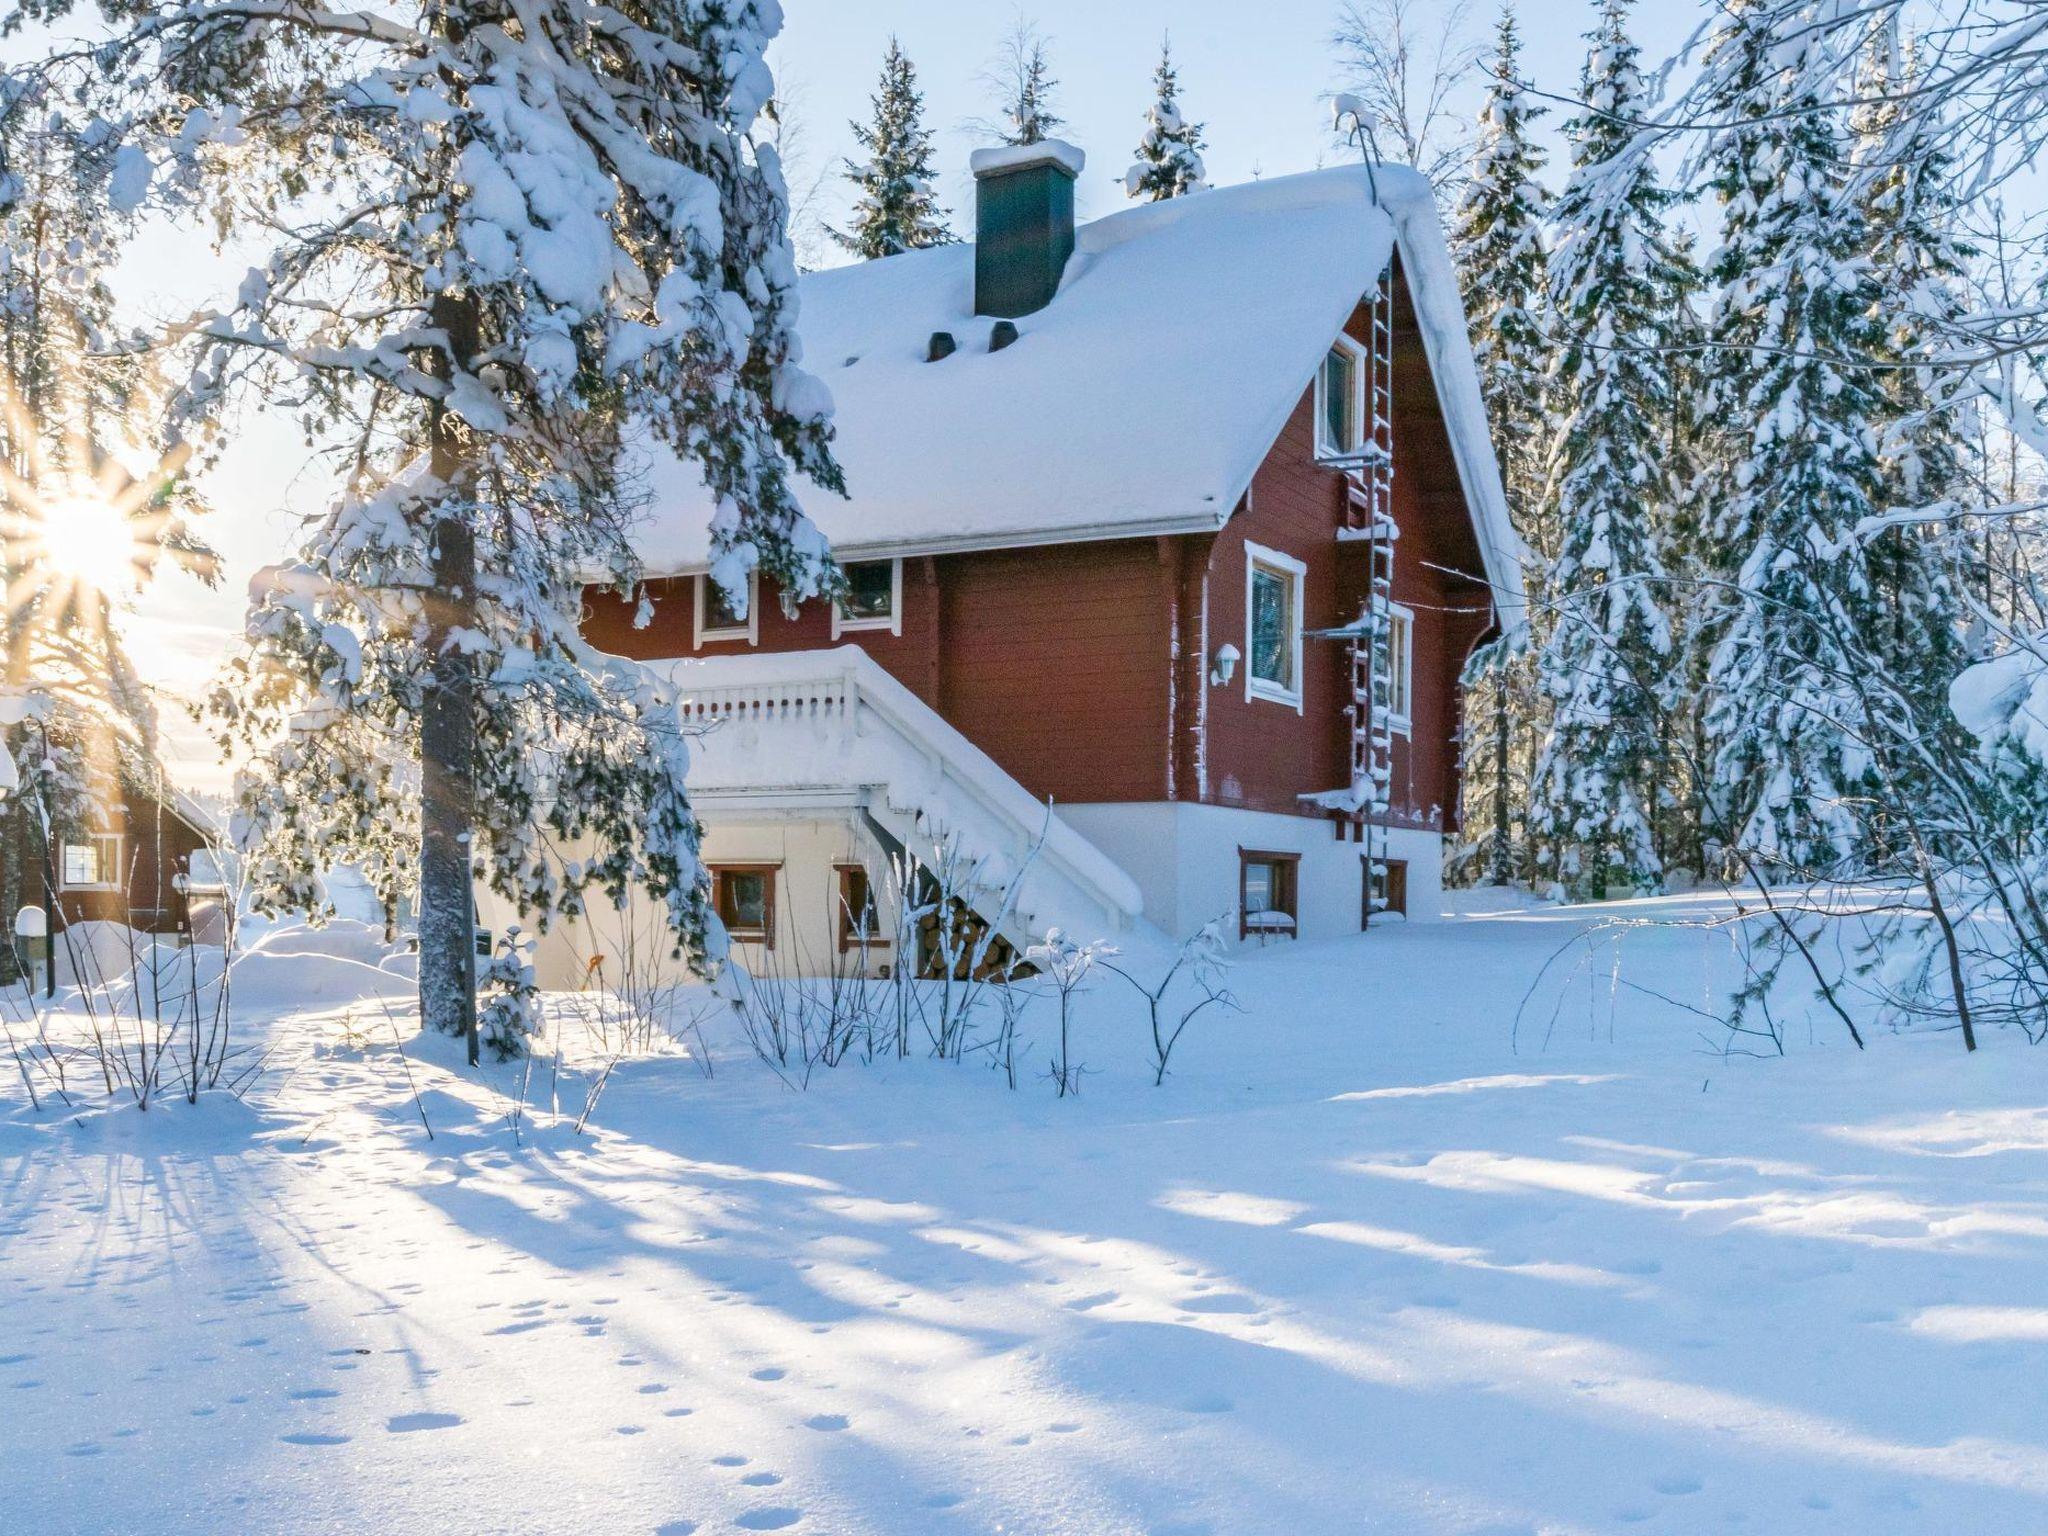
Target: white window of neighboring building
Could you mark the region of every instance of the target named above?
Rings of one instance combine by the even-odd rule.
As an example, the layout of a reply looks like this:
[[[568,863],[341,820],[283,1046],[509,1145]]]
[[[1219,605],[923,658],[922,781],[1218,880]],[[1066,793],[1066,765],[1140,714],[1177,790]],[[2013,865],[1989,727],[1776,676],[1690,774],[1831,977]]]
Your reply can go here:
[[[1329,454],[1353,453],[1362,445],[1364,412],[1363,389],[1363,349],[1348,337],[1340,336],[1330,349],[1317,375],[1315,411],[1318,452]]]
[[[1390,728],[1405,733],[1411,729],[1414,614],[1401,605],[1390,605],[1390,621],[1388,641],[1388,696],[1383,702]]]
[[[91,833],[67,839],[62,848],[62,883],[66,889],[88,889],[107,890],[120,888],[123,838],[118,834]]]
[[[1260,546],[1247,543],[1246,632],[1246,696],[1291,705],[1299,711],[1302,705],[1302,596],[1306,567],[1300,560]]]
[[[901,634],[901,559],[846,562],[842,567],[849,590],[833,605],[832,634],[835,639],[847,632],[883,630]]]
[[[722,587],[707,574],[700,574],[695,580],[695,645],[700,646],[707,641],[743,640],[750,644],[757,644],[759,636],[758,619],[759,610],[758,574],[748,573],[747,612],[744,620],[736,615]]]

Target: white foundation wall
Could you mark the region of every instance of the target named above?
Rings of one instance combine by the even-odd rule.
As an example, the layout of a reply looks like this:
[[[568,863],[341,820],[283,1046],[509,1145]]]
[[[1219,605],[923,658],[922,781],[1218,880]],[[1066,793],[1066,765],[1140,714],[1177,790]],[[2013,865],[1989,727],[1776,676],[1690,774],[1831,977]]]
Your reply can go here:
[[[1133,876],[1143,894],[1146,918],[1169,936],[1182,939],[1239,902],[1239,849],[1299,854],[1298,931],[1302,938],[1330,938],[1359,932],[1363,893],[1363,844],[1337,841],[1328,820],[1198,804],[1151,802],[1063,804],[1059,815]],[[1390,829],[1386,834],[1386,857],[1407,862],[1407,909],[1410,920],[1436,919],[1442,912],[1442,837],[1431,830]]]
[[[770,956],[759,943],[735,942],[734,953],[752,974],[825,974],[838,963],[838,865],[860,863],[868,870],[886,925],[889,859],[854,812],[803,817],[707,818],[701,856],[706,864],[775,865],[775,952]],[[557,925],[536,943],[535,964],[539,984],[548,989],[579,989],[594,980],[591,960],[600,959],[605,983],[617,987],[625,970],[670,981],[686,979],[686,966],[670,958],[664,905],[637,896],[621,911],[600,896],[588,917]],[[483,909],[486,924],[501,933],[509,916],[487,901]],[[890,963],[886,945],[869,949],[870,968]]]

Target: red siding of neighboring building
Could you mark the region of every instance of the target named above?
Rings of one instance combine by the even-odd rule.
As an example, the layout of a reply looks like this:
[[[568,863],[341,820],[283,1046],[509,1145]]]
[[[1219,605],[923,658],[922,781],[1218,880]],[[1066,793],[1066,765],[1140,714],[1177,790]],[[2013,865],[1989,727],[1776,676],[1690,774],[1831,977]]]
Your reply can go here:
[[[600,648],[640,659],[810,649],[855,642],[1036,794],[1065,802],[1196,800],[1273,812],[1301,813],[1300,795],[1343,787],[1349,780],[1349,664],[1342,641],[1304,640],[1302,708],[1247,697],[1244,665],[1228,686],[1208,684],[1211,657],[1226,642],[1246,652],[1246,545],[1249,541],[1305,563],[1304,627],[1331,628],[1356,618],[1364,596],[1366,555],[1335,538],[1344,519],[1345,477],[1314,463],[1314,388],[1305,391],[1232,519],[1215,535],[1119,540],[904,559],[901,632],[861,631],[834,642],[826,605],[811,601],[789,618],[770,592],[760,602],[758,647],[736,639],[692,649],[696,578],[649,582],[653,622],[633,628],[633,606],[607,593],[590,596],[585,632]],[[1393,599],[1414,610],[1413,717],[1410,735],[1395,741],[1392,818],[1405,825],[1450,825],[1456,809],[1457,672],[1491,619],[1477,549],[1412,309],[1396,279],[1394,505],[1400,528]],[[1348,329],[1364,337],[1363,309]]]

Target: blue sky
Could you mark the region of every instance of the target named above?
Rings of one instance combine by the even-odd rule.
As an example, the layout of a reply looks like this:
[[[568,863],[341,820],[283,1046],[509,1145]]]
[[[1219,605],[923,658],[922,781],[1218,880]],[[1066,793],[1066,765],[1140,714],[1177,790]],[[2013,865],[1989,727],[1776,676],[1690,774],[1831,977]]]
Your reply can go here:
[[[851,150],[848,120],[865,116],[884,48],[893,31],[919,71],[930,126],[937,130],[943,200],[956,211],[971,209],[965,157],[983,141],[965,123],[989,112],[989,95],[979,79],[1001,39],[1021,13],[1047,33],[1060,90],[1056,107],[1070,122],[1061,134],[1088,151],[1091,166],[1079,190],[1083,218],[1124,204],[1119,182],[1136,142],[1162,35],[1171,32],[1187,113],[1206,125],[1210,179],[1221,184],[1305,169],[1334,154],[1324,93],[1343,85],[1330,38],[1339,0],[1048,0],[1023,7],[952,0],[784,0],[788,25],[775,57],[784,81],[793,87],[804,136],[805,183]],[[1525,36],[1525,67],[1543,88],[1567,95],[1575,85],[1594,11],[1592,0],[1523,0],[1515,7]],[[1680,47],[1707,12],[1703,5],[1647,0],[1639,5],[1635,29],[1651,64]],[[821,195],[830,219],[845,207],[844,182],[833,176]],[[1498,6],[1479,0],[1472,7],[1473,29],[1490,36]],[[1441,0],[1417,0],[1427,14],[1441,14]],[[1478,106],[1476,85],[1461,104],[1468,113]]]

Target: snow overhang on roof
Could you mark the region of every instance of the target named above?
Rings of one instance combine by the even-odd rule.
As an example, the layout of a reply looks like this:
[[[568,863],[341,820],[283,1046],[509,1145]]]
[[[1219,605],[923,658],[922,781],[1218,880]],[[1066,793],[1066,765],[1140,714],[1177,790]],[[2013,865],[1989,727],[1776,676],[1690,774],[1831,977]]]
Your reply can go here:
[[[799,288],[804,364],[830,387],[837,405],[835,451],[846,473],[848,498],[800,485],[803,506],[843,559],[1216,530],[1232,513],[1345,321],[1384,270],[1398,240],[1489,576],[1518,609],[1517,566],[1454,278],[1427,183],[1412,171],[1349,166],[1224,188],[1122,211],[1083,225],[1054,303],[1018,321],[1019,339],[998,352],[988,346],[995,321],[973,315],[973,247],[942,247],[805,275]],[[638,542],[650,575],[705,569],[712,507],[697,470],[654,447],[642,469],[649,498]],[[952,334],[958,350],[936,362],[926,361],[934,332]]]

